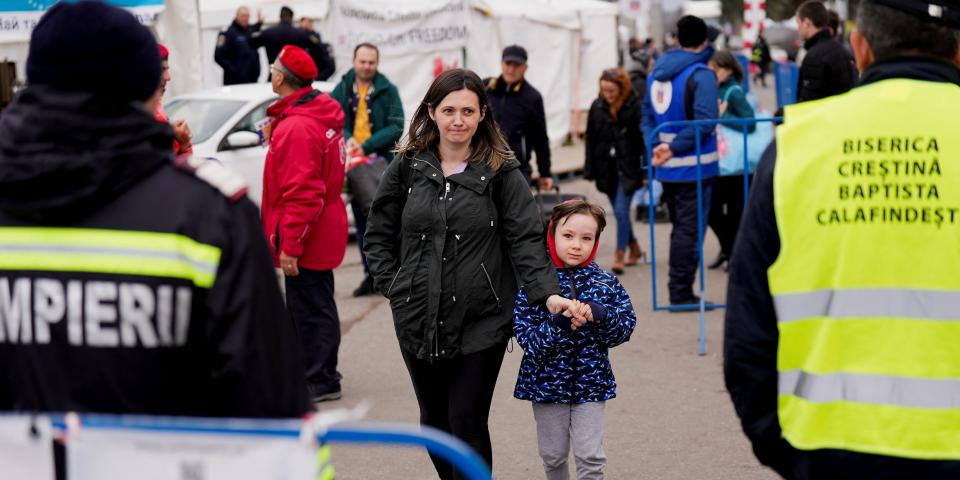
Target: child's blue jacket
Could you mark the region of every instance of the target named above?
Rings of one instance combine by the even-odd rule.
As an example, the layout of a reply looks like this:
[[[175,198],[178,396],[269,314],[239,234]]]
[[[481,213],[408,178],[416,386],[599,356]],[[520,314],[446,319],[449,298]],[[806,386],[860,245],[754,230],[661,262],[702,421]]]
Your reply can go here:
[[[628,295],[615,276],[603,270],[595,262],[585,267],[557,269],[562,295],[572,299],[575,291],[576,299],[591,305],[596,323],[589,322],[575,332],[564,328],[563,319],[551,315],[543,305],[529,306],[523,288],[518,292],[514,314],[514,330],[517,340],[524,352],[514,394],[516,398],[542,403],[578,404],[611,399],[616,396],[616,383],[608,357],[608,349],[628,341],[636,325],[636,315]]]

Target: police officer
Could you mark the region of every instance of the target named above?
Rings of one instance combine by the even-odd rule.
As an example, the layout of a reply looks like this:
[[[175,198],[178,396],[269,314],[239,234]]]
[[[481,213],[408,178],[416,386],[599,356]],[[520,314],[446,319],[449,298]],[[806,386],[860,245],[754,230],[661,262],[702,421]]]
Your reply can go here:
[[[323,42],[319,32],[315,31],[313,19],[309,17],[302,17],[298,23],[298,28],[304,32],[308,37],[310,48],[309,52],[313,61],[317,65],[318,69],[316,80],[323,81],[327,80],[332,76],[335,71],[335,60],[331,52],[330,45]]]
[[[272,65],[285,45],[291,45],[297,46],[308,52],[317,65],[318,75],[318,80],[328,78],[332,75],[334,62],[317,34],[312,36],[303,30],[293,25],[294,13],[289,7],[283,6],[280,11],[280,23],[274,26],[251,35],[250,44],[255,49],[261,47],[265,48],[268,63]],[[324,73],[325,77],[321,77],[318,73]]]
[[[259,11],[257,24],[250,25],[250,10],[242,5],[237,11],[235,19],[227,30],[219,34],[215,54],[215,62],[221,66],[224,72],[224,85],[228,85],[257,82],[260,74],[260,58],[256,49],[250,45],[249,40],[251,35],[261,30],[263,17]]]
[[[724,352],[726,384],[758,459],[788,479],[935,479],[960,478],[960,330],[960,275],[960,202],[960,147],[954,121],[960,102],[958,39],[960,4],[955,0],[869,0],[859,3],[857,30],[850,35],[862,83],[848,93],[786,108],[786,121],[759,166],[730,266]]]
[[[151,33],[126,11],[100,2],[59,2],[42,17],[32,34],[26,68],[29,85],[0,117],[0,366],[0,410],[135,413],[205,416],[294,417],[309,409],[295,327],[286,315],[258,215],[241,180],[216,164],[185,156],[173,160],[171,125],[154,120],[152,106],[159,100],[161,68],[158,47]]]

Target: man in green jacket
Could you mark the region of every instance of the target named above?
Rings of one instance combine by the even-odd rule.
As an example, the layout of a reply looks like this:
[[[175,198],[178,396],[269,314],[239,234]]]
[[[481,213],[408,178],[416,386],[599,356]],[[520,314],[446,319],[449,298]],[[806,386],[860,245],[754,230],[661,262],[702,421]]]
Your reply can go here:
[[[367,43],[362,43],[355,47],[353,58],[353,68],[345,74],[330,96],[340,102],[345,115],[344,135],[348,156],[379,156],[389,161],[394,157],[392,151],[402,134],[404,123],[403,107],[396,87],[382,74],[378,72],[379,52],[377,46]],[[351,204],[354,216],[357,241],[366,275],[360,286],[353,293],[354,297],[375,294],[372,278],[369,274],[366,259],[363,253],[363,238],[366,228],[366,217],[370,205],[360,205],[355,199]],[[354,187],[348,183],[348,187],[353,191]]]

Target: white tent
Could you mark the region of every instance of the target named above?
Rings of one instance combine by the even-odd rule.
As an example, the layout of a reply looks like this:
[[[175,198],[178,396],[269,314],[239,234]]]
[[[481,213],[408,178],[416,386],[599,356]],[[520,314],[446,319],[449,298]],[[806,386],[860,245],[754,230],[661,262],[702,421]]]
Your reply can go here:
[[[339,81],[342,75],[352,68],[352,54],[357,43],[368,42],[377,45],[380,51],[379,70],[397,86],[402,101],[407,122],[411,119],[434,78],[445,69],[464,67],[463,53],[471,33],[469,10],[466,0],[407,0],[400,2],[393,0],[333,0],[329,16],[317,25],[325,41],[332,44],[338,71],[330,81]]]
[[[503,47],[512,44],[524,45],[529,54],[528,80],[543,94],[551,144],[560,143],[572,129],[572,113],[586,109],[597,95],[597,80],[602,70],[616,65],[617,44],[616,17],[617,5],[595,0],[385,0],[186,0],[165,0],[164,9],[156,23],[157,37],[171,49],[171,83],[168,88],[168,96],[222,85],[222,71],[213,58],[218,33],[229,26],[239,5],[249,6],[254,20],[261,10],[267,26],[277,22],[280,8],[285,5],[293,9],[296,17],[308,16],[317,20],[316,26],[325,41],[333,45],[337,64],[336,80],[351,67],[353,47],[360,41],[373,40],[382,50],[380,70],[398,85],[408,121],[437,73],[446,68],[465,66],[474,70],[482,77],[497,75],[500,69],[500,55]],[[0,56],[17,61],[21,79],[28,49],[24,41],[4,43],[0,37]],[[268,73],[263,51],[261,81]]]
[[[524,46],[529,53],[527,79],[541,92],[544,99],[549,134],[552,144],[557,145],[573,130],[572,113],[588,108],[598,93],[598,79],[602,70],[617,65],[617,42],[616,17],[618,10],[616,5],[593,0],[472,0],[475,11],[472,17],[470,41],[467,48],[467,65],[482,75],[497,75],[500,68],[500,53],[505,46],[513,44]]]
[[[482,76],[497,76],[500,71],[501,53],[504,47],[515,44],[523,46],[528,52],[528,68],[525,79],[543,95],[549,137],[552,144],[556,145],[570,133],[576,72],[577,33],[581,24],[575,11],[562,8],[550,9],[545,2],[534,0],[525,1],[507,0],[483,0],[474,2],[475,12],[471,19],[471,38],[467,48],[467,66]]]
[[[552,7],[562,5],[576,10],[580,18],[579,51],[579,88],[575,91],[578,101],[574,101],[576,108],[583,110],[588,109],[599,93],[599,76],[603,70],[617,66],[618,44],[618,28],[617,16],[619,12],[616,4],[590,0],[547,0]]]
[[[511,44],[519,44],[527,48],[530,58],[529,80],[544,96],[550,138],[554,144],[561,142],[571,130],[571,112],[588,108],[598,92],[597,80],[602,70],[616,65],[616,5],[594,0],[407,0],[403,2],[388,0],[323,0],[286,3],[294,10],[296,17],[309,16],[317,20],[316,26],[325,41],[333,46],[337,69],[332,81],[338,80],[351,66],[353,47],[361,41],[372,41],[382,47],[380,70],[398,86],[408,122],[433,79],[443,68],[465,66],[485,77],[499,74],[501,48]],[[210,88],[221,84],[222,72],[212,59],[217,33],[230,25],[237,5],[231,0],[201,0],[203,86]],[[432,43],[422,38],[417,41],[394,42],[409,32],[458,30],[467,27],[469,36]],[[282,0],[254,0],[245,2],[255,16],[258,9],[264,12],[267,24],[275,23]],[[384,40],[392,45],[383,47]]]

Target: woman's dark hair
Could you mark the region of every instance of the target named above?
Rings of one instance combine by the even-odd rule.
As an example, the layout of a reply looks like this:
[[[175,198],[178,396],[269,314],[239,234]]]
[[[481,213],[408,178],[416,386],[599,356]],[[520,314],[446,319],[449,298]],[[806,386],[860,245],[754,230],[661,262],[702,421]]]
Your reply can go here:
[[[554,207],[549,222],[549,234],[551,237],[555,236],[557,227],[569,217],[575,214],[584,214],[593,217],[598,226],[596,234],[598,239],[606,224],[605,211],[600,207],[585,200],[581,199],[573,199],[562,202]]]
[[[510,159],[514,156],[495,122],[482,81],[474,72],[464,69],[451,69],[441,74],[434,80],[412,118],[408,133],[403,142],[395,151],[403,156],[412,156],[425,151],[434,150],[439,145],[440,135],[437,125],[430,115],[430,108],[435,108],[451,93],[462,90],[468,90],[476,94],[483,119],[479,124],[471,142],[472,154],[471,160],[482,160],[492,171],[497,171]]]
[[[743,82],[744,74],[742,66],[730,51],[716,51],[711,59],[711,61],[719,68],[724,68],[732,71],[733,76],[739,82]]]

